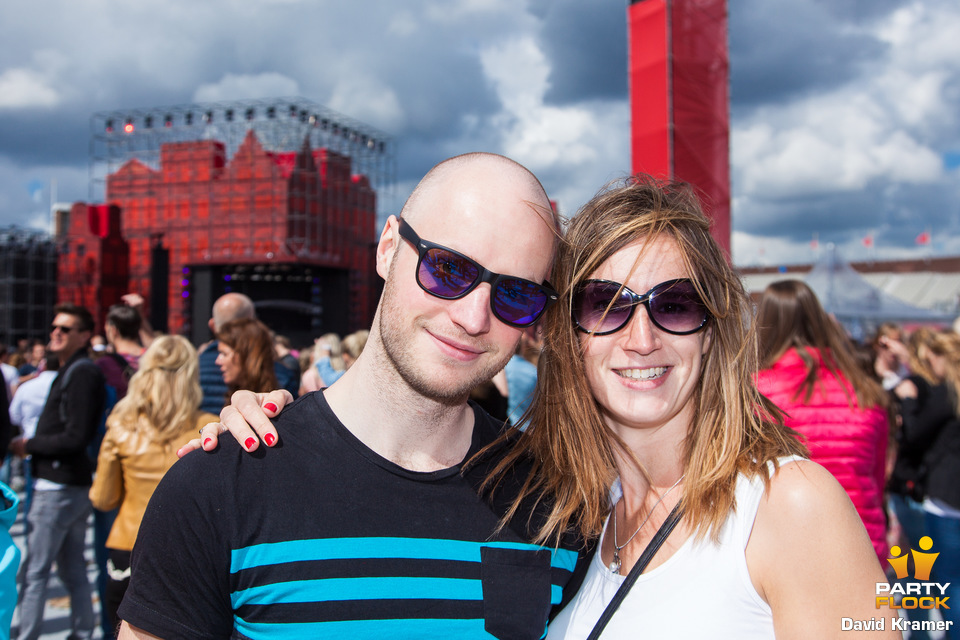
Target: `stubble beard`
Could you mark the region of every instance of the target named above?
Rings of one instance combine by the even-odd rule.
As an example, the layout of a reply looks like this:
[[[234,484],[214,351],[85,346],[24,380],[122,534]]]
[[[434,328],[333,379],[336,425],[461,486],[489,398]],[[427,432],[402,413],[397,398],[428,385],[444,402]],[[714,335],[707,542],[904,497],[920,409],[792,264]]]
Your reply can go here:
[[[418,394],[445,405],[454,406],[465,403],[471,391],[480,384],[490,379],[506,364],[508,358],[499,358],[486,365],[475,364],[475,374],[464,379],[460,377],[444,380],[439,372],[429,370],[430,368],[416,352],[413,335],[424,324],[417,318],[409,329],[403,326],[403,304],[397,291],[395,269],[397,261],[393,260],[385,283],[379,317],[379,331],[384,351],[391,364],[402,380]]]

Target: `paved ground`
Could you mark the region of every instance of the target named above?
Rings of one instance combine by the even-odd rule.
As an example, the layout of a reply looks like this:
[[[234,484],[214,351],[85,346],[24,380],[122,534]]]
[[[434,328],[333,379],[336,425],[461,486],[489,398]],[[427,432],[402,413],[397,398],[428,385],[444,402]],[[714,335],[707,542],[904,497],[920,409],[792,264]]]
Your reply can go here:
[[[70,609],[66,590],[54,574],[48,585],[48,600],[45,610],[43,630],[41,636],[42,640],[66,640],[70,632]],[[91,585],[95,584],[97,574],[92,547],[92,525],[88,529],[86,556],[88,563],[88,575]],[[16,543],[20,547],[21,552],[25,551],[24,524],[21,506],[21,512],[11,532]],[[11,637],[16,638],[15,632],[19,625],[19,610],[13,616],[13,625],[14,633]],[[100,614],[99,601],[95,593],[94,598],[94,609],[98,621]],[[93,638],[102,638],[98,629]]]

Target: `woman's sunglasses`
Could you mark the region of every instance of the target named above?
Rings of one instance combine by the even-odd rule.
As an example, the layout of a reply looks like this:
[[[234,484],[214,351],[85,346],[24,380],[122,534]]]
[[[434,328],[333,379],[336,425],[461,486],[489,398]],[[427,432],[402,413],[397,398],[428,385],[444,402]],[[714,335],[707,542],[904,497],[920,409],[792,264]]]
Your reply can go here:
[[[522,278],[498,274],[490,271],[475,261],[451,249],[422,239],[402,217],[399,222],[399,234],[418,249],[419,257],[416,273],[417,284],[426,292],[437,297],[450,300],[462,298],[482,282],[490,283],[492,290],[490,300],[492,311],[499,320],[511,326],[524,327],[534,324],[541,316],[548,306],[558,299],[558,294],[548,283],[540,284]]]
[[[620,283],[604,280],[586,280],[576,291],[573,297],[573,320],[579,330],[595,335],[607,335],[622,329],[630,320],[637,305],[643,304],[646,308],[650,319],[656,327],[668,333],[678,335],[692,334],[702,329],[708,321],[709,313],[690,279],[675,279],[658,284],[644,294],[639,295]]]

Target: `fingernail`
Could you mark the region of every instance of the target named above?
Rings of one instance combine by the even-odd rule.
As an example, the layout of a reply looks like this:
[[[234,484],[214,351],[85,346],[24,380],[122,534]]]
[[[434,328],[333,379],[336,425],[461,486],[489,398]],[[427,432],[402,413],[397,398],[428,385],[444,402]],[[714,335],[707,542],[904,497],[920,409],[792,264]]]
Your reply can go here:
[[[205,447],[210,443],[212,442],[212,438],[207,438],[203,441],[203,445],[201,446]]]
[[[269,433],[264,436],[264,440],[268,446],[273,446],[276,440],[276,437],[271,433]]]
[[[267,411],[272,412],[276,412],[278,408],[276,404],[271,402],[269,402],[265,404],[264,403],[263,408]]]
[[[244,445],[247,450],[249,450],[255,445],[256,441],[253,437],[250,437],[245,440]]]

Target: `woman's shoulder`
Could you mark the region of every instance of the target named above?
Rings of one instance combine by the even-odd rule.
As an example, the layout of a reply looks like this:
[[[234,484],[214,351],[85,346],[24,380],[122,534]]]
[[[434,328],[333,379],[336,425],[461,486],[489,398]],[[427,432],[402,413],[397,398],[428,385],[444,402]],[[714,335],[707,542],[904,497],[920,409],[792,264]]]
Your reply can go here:
[[[836,479],[826,468],[810,460],[797,458],[782,462],[771,477],[758,509],[753,536],[770,539],[774,549],[788,543],[793,544],[795,549],[803,548],[812,541],[821,538],[824,533],[824,526],[833,530],[832,535],[844,537],[858,533],[850,529],[864,529],[859,516],[848,494]]]
[[[771,476],[766,501],[773,504],[776,510],[806,509],[814,506],[810,502],[819,503],[829,499],[831,492],[839,495],[846,496],[845,492],[831,473],[821,465],[808,459],[797,457],[780,458]]]

